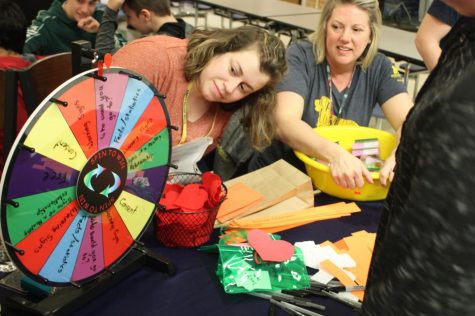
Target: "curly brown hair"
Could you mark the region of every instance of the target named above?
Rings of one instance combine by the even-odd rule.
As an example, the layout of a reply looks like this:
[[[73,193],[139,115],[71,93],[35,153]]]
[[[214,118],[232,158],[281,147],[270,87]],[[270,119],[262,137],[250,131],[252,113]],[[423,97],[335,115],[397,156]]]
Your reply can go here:
[[[244,106],[244,113],[243,124],[254,147],[259,150],[269,145],[274,137],[275,129],[274,116],[273,114],[276,102],[276,94],[275,87],[287,71],[286,50],[281,40],[264,29],[254,26],[247,25],[232,29],[223,29],[195,30],[192,34],[189,41],[185,67],[185,75],[188,82],[197,79],[210,60],[217,55],[244,50],[255,46],[260,56],[260,71],[268,75],[270,79],[266,86],[250,95],[232,104],[224,105],[223,108],[234,110]]]

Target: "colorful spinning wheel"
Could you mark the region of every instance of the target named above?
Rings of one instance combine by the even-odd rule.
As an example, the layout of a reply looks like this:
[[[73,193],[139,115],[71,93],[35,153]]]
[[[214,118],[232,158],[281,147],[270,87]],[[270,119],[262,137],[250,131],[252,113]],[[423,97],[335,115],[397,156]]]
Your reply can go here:
[[[1,220],[2,236],[11,259],[22,272],[35,280],[55,286],[63,286],[90,281],[124,257],[144,231],[151,219],[161,195],[168,173],[171,150],[170,122],[162,97],[149,82],[129,70],[118,68],[105,69],[103,76],[98,76],[96,70],[78,75],[57,88],[37,109],[21,132],[7,161],[1,185],[2,193]]]

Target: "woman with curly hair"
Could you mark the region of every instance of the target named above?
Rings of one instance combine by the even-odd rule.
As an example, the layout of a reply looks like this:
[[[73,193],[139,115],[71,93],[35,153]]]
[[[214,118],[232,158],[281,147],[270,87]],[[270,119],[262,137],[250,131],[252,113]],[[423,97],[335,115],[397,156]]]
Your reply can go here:
[[[180,39],[167,36],[151,36],[134,41],[120,49],[113,57],[113,65],[123,67],[140,73],[153,83],[159,92],[166,95],[166,103],[172,124],[180,128],[172,133],[173,145],[181,144],[205,136],[211,136],[215,142],[207,149],[207,153],[215,148],[233,111],[243,106],[245,114],[243,121],[250,140],[255,148],[261,148],[269,144],[274,135],[273,110],[275,103],[275,87],[286,71],[285,47],[277,37],[260,28],[252,26],[245,26],[233,29],[205,30],[196,30],[189,39]]]

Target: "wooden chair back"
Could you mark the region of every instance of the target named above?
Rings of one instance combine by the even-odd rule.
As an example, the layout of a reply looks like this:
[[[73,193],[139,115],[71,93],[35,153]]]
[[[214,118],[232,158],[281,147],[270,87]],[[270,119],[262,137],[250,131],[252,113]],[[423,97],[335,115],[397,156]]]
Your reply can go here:
[[[17,71],[13,70],[4,70],[0,69],[0,126],[4,131],[3,152],[6,157],[16,137],[16,127],[18,88],[18,80]]]
[[[72,77],[72,57],[71,52],[66,52],[45,57],[35,62],[19,73],[20,82],[22,87],[25,104],[28,115],[30,115],[43,100],[45,98],[60,85]]]

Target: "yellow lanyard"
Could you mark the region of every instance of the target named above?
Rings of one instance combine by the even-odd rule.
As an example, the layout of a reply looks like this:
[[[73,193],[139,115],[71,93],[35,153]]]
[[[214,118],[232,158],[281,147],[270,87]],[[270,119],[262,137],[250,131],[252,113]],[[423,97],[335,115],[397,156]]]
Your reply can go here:
[[[184,96],[182,110],[182,131],[180,140],[178,144],[179,145],[183,144],[186,142],[187,134],[187,125],[188,103],[188,98],[193,86],[193,81],[192,81],[188,83],[187,90]],[[218,112],[219,111],[217,105],[216,107],[212,123],[210,129],[207,134],[206,136],[210,136],[214,128]]]
[[[182,110],[182,130],[181,137],[179,143],[180,144],[181,144],[185,143],[187,136],[187,121],[188,105],[188,101],[189,95],[193,86],[193,81],[189,81],[186,92],[184,96]]]

